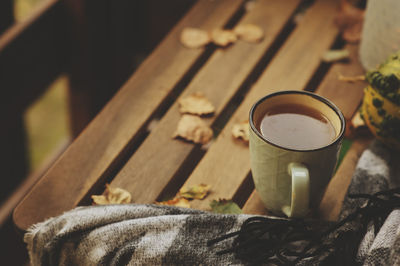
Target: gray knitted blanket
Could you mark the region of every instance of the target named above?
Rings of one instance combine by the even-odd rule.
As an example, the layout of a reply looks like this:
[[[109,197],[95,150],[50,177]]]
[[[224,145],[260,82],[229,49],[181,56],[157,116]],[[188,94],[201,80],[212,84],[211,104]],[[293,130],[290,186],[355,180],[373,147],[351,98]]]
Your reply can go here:
[[[164,206],[128,204],[130,205],[118,205],[79,207],[31,227],[24,237],[32,265],[176,265],[242,265],[251,264],[247,259],[239,259],[235,252],[216,253],[219,250],[229,250],[236,240],[231,237],[208,246],[208,241],[223,235],[240,230],[243,222],[255,216],[245,215],[223,215],[189,209]],[[400,157],[379,144],[375,143],[364,152],[359,161],[350,186],[348,193],[372,193],[398,186],[400,179]],[[366,232],[357,244],[356,263],[367,265],[400,265],[400,210],[393,210],[380,227],[376,229],[376,223],[370,223]],[[341,214],[343,218],[365,204],[365,200],[346,197]],[[324,260],[326,254],[315,258],[303,259],[297,263],[303,265],[327,264]],[[355,221],[346,226],[346,230],[356,229],[361,226]],[[283,221],[272,217],[261,217],[268,221]]]

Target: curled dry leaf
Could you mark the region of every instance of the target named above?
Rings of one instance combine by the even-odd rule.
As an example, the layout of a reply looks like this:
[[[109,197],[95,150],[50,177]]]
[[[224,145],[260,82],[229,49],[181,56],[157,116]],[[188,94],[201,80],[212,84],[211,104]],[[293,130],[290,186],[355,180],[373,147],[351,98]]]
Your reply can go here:
[[[93,201],[93,203],[97,205],[114,204],[119,204],[130,203],[131,201],[131,194],[127,191],[123,189],[119,188],[113,188],[108,184],[106,184],[106,189],[103,194],[104,195],[92,195],[91,197]]]
[[[349,82],[364,81],[365,79],[365,75],[349,76],[343,76],[343,75],[339,73],[338,76],[338,80],[342,81]]]
[[[335,22],[341,31],[343,39],[349,42],[354,43],[359,41],[361,37],[362,28],[364,16],[365,11],[357,8],[352,5],[346,1],[341,1],[340,9],[339,12],[335,18]]]
[[[351,119],[351,124],[354,128],[358,129],[356,128],[364,127],[366,126],[365,122],[362,118],[360,112],[358,111],[354,116],[352,120]]]
[[[350,138],[356,138],[354,137],[365,135],[370,133],[367,126],[366,126],[365,122],[362,118],[359,110],[353,117],[350,122],[349,120],[348,122],[348,126],[346,126],[345,137]]]
[[[342,60],[347,59],[349,58],[350,54],[350,53],[348,50],[344,49],[340,50],[330,50],[324,53],[325,54],[321,57],[323,61],[328,63]]]
[[[189,201],[187,199],[183,198],[175,197],[177,198],[175,198],[171,200],[160,202],[156,202],[156,204],[161,205],[165,205],[174,206],[178,207],[189,208],[191,207]]]
[[[243,121],[243,122],[236,124],[235,123],[232,129],[232,134],[234,138],[241,139],[248,143],[249,139],[249,126],[248,121]]]
[[[178,100],[178,102],[180,106],[179,111],[182,113],[186,113],[198,115],[206,115],[211,114],[215,112],[215,108],[209,100],[201,93],[197,92],[187,97]]]
[[[228,45],[237,41],[237,37],[235,33],[233,31],[220,29],[214,29],[211,34],[211,38],[214,44],[218,45],[219,46],[225,47]]]
[[[239,25],[234,28],[234,33],[241,39],[248,42],[260,42],[264,36],[264,32],[262,28],[256,25],[252,24],[242,24],[244,25]]]
[[[202,119],[197,116],[184,114],[181,118],[178,124],[177,129],[173,137],[180,137],[192,142],[197,143],[206,144],[212,139],[213,133],[212,129],[206,125],[206,124]]]
[[[208,32],[205,31],[200,29],[189,27],[185,27],[181,33],[180,40],[183,45],[189,48],[197,48],[202,47],[208,44],[211,40],[210,36],[209,36]]]
[[[218,201],[214,200],[210,203],[211,211],[215,213],[228,214],[241,214],[242,212],[241,208],[235,203],[232,200],[220,199]]]
[[[201,185],[196,185],[188,188],[186,187],[181,188],[178,194],[178,197],[182,197],[188,199],[204,199],[207,195],[210,189],[210,186],[205,184],[199,184]]]

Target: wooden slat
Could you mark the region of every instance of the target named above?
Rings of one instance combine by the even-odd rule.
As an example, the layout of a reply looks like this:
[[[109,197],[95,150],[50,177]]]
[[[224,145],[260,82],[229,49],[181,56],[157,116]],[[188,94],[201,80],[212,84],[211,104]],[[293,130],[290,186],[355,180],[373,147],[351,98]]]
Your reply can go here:
[[[339,107],[346,119],[349,121],[357,109],[363,96],[363,89],[366,85],[366,82],[357,81],[353,83],[341,81],[338,81],[338,75],[341,74],[344,76],[354,76],[363,75],[365,72],[358,60],[358,45],[349,44],[344,47],[350,52],[350,62],[346,63],[334,63],[318,88],[317,93],[331,100]]]
[[[68,70],[70,95],[69,100],[71,106],[70,110],[71,130],[74,136],[78,135],[132,74],[136,56],[140,53],[144,53],[144,45],[148,49],[146,53],[155,48],[155,43],[145,43],[154,36],[162,37],[161,33],[166,34],[184,14],[182,7],[188,8],[193,5],[194,1],[182,1],[178,4],[175,0],[166,2],[162,6],[153,4],[151,10],[149,1],[121,1],[99,0],[94,1],[70,0],[63,0],[65,4],[65,9],[70,19],[69,28],[71,33],[71,51],[70,62]],[[157,20],[151,15],[158,9],[169,19],[164,21],[162,17]],[[156,31],[149,27],[150,22],[158,24]],[[157,39],[158,44],[162,39]]]
[[[349,76],[353,76],[365,73],[358,59],[358,45],[346,45],[346,49],[350,51],[351,58],[349,63],[335,63],[330,69],[318,88],[316,93],[329,99],[339,107],[347,120],[351,120],[351,118],[357,109],[363,96],[363,89],[366,85],[366,82],[349,83],[338,80],[338,73]],[[366,143],[362,138],[354,143],[346,155],[340,167],[328,186],[327,191],[321,204],[320,211],[322,218],[332,220],[339,211],[341,206],[341,202],[347,189],[349,183],[357,160]],[[251,196],[244,206],[245,213],[266,214],[267,210],[263,206],[259,197],[255,191]]]
[[[315,3],[307,12],[304,18],[281,48],[263,74],[248,94],[215,142],[208,151],[187,181],[184,185],[189,186],[201,183],[210,184],[211,188],[215,188],[205,200],[195,200],[190,204],[195,208],[208,209],[211,200],[221,198],[232,198],[249,172],[250,168],[248,146],[241,145],[232,140],[231,131],[234,124],[247,119],[251,105],[259,98],[269,93],[280,90],[303,90],[308,81],[319,66],[322,53],[328,49],[334,41],[338,32],[333,22],[336,6],[336,1],[321,0]],[[319,41],[310,42],[317,36]]]
[[[9,190],[12,192],[8,198],[3,202],[1,203],[0,208],[0,228],[4,222],[9,218],[10,218],[13,210],[34,185],[44,174],[48,169],[55,161],[67,147],[71,142],[68,138],[59,143],[54,151],[48,156],[44,160],[39,169],[30,174],[26,177],[24,179],[15,190]]]
[[[14,221],[17,227],[23,230],[32,224],[61,213],[76,206],[94,184],[109,174],[123,156],[127,146],[149,119],[156,109],[168,95],[172,89],[201,55],[204,49],[186,49],[179,42],[180,31],[187,26],[198,27],[207,30],[223,26],[242,5],[242,1],[223,0],[225,1],[199,1],[146,60],[136,72],[69,148],[17,207],[14,212]],[[69,195],[60,200],[60,195]],[[41,208],[37,206],[46,206],[46,208]]]
[[[249,198],[245,204],[242,209],[243,213],[248,214],[267,215],[268,215],[268,211],[267,210],[264,206],[256,190],[255,191],[254,189]]]
[[[240,41],[228,48],[216,51],[185,90],[182,97],[198,91],[203,92],[216,108],[215,116],[206,120],[210,125],[226,106],[229,101],[260,60],[267,49],[275,39],[298,5],[299,1],[295,0],[282,2],[280,1],[262,0],[249,12],[243,18],[239,23],[253,23],[264,28],[266,37],[260,44],[253,44]],[[134,202],[147,203],[154,202],[161,192],[185,161],[187,156],[195,149],[195,145],[171,138],[181,116],[178,110],[178,104],[176,100],[173,105],[140,147],[114,179],[111,185],[117,187],[122,187],[131,192]]]
[[[362,153],[368,146],[372,139],[372,136],[365,136],[363,137],[359,137],[355,139],[333,178],[332,179],[329,184],[322,200],[319,207],[318,214],[319,218],[326,220],[333,221],[337,220],[341,209],[344,198],[347,192],[347,189],[349,185],[358,161]]]

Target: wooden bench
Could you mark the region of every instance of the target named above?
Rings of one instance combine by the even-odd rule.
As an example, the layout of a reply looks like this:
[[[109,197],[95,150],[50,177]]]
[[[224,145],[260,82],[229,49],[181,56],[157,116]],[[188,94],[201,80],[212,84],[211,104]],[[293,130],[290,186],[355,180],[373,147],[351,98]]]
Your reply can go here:
[[[142,56],[150,51],[191,5],[193,1],[174,0],[160,5],[163,9],[162,14],[151,6],[155,4],[153,0],[142,3],[135,1],[111,1],[107,0],[91,1],[59,0],[44,1],[28,18],[20,22],[13,22],[13,0],[5,0],[0,2],[0,86],[2,93],[0,108],[0,121],[2,128],[0,135],[0,145],[2,149],[0,156],[0,167],[3,171],[0,189],[0,247],[3,251],[0,259],[5,263],[4,256],[26,250],[21,244],[21,238],[16,236],[11,219],[13,209],[32,187],[43,175],[70,143],[61,143],[60,148],[53,152],[38,170],[34,172],[30,170],[27,153],[26,132],[23,119],[25,110],[42,95],[53,81],[61,75],[67,75],[69,81],[68,94],[68,101],[72,139],[78,135],[135,69],[138,56]],[[158,20],[163,20],[162,26],[154,27]],[[12,260],[13,264],[18,264],[18,260]],[[22,260],[21,256],[15,255]]]
[[[271,92],[282,90],[311,90],[330,99],[339,106],[348,121],[355,114],[363,95],[364,82],[348,83],[337,80],[338,73],[349,75],[360,75],[364,72],[357,60],[357,46],[346,45],[353,55],[349,63],[322,64],[321,57],[330,48],[340,46],[338,30],[333,22],[338,1],[330,0],[316,0],[298,23],[294,23],[294,17],[304,6],[300,0],[275,1],[271,0],[260,0],[252,7],[239,0],[204,1],[200,0],[173,29],[131,77],[16,208],[13,216],[16,226],[23,231],[33,224],[60,214],[77,206],[91,204],[90,195],[102,193],[106,183],[128,190],[132,195],[133,203],[151,203],[175,194],[181,187],[204,183],[210,185],[212,191],[205,200],[195,200],[191,202],[191,207],[208,210],[210,200],[222,198],[232,199],[241,206],[246,213],[266,214],[255,191],[251,177],[248,146],[232,138],[231,133],[233,124],[247,119],[250,106],[259,98]],[[203,92],[216,108],[215,116],[204,119],[218,134],[207,148],[171,138],[180,117],[177,100],[197,91]],[[265,38],[257,44],[240,41],[224,49],[210,45],[204,48],[194,49],[185,48],[178,40],[183,27],[196,27],[206,30],[223,27],[229,28],[246,23],[252,23],[264,28]],[[320,215],[325,219],[335,219],[359,155],[370,139],[356,139],[344,159],[322,200]]]

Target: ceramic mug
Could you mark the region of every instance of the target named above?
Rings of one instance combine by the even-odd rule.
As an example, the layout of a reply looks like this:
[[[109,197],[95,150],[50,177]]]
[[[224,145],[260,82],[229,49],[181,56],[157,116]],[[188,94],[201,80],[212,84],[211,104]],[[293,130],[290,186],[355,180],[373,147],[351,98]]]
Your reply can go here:
[[[330,101],[313,93],[302,91],[281,91],[266,96],[256,102],[250,110],[250,153],[252,174],[256,189],[261,199],[268,211],[279,215],[283,214],[289,217],[303,217],[313,208],[317,207],[334,172],[337,162],[345,128],[345,120],[340,110]],[[330,121],[335,130],[335,139],[330,143],[322,147],[308,150],[298,150],[283,147],[267,140],[257,128],[268,109],[280,104],[291,104],[311,107],[317,110]]]

